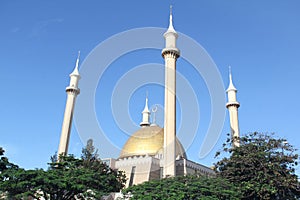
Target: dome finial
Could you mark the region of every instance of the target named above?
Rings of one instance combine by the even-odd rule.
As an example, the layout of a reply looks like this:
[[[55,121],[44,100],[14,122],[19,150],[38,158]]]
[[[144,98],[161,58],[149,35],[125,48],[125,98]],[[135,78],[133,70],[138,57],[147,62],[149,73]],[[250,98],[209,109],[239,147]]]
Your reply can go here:
[[[148,91],[146,94],[145,105],[144,110],[142,112],[142,123],[141,121],[140,126],[149,126],[150,124],[150,119],[149,121],[150,117],[150,112],[148,106]]]
[[[151,110],[153,114],[153,118],[151,126],[156,126],[156,113],[158,109],[158,106],[156,105],[151,109],[153,110]]]
[[[147,92],[145,101],[145,105],[144,109],[142,113],[148,113],[149,112],[150,113],[148,106],[148,92]]]

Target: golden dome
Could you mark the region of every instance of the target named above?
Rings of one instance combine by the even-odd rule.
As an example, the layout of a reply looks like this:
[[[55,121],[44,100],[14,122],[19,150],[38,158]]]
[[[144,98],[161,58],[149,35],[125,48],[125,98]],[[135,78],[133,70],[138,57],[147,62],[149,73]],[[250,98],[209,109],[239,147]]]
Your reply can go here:
[[[130,137],[127,141],[123,147],[119,158],[124,158],[133,156],[137,156],[146,155],[153,156],[164,153],[163,152],[164,136],[164,132],[163,128],[160,127],[155,125],[156,126],[145,126],[141,128]],[[186,155],[183,147],[177,138],[176,139],[176,158],[178,155],[183,157],[186,158]]]

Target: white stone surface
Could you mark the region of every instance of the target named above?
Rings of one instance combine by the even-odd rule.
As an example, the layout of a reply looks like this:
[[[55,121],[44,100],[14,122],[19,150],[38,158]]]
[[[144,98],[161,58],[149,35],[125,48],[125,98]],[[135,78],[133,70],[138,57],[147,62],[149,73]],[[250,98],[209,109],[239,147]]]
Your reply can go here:
[[[80,89],[78,88],[78,84],[80,77],[80,75],[78,70],[79,58],[79,54],[78,57],[76,61],[76,65],[73,71],[70,75],[70,83],[68,87],[66,88],[67,98],[62,127],[60,141],[58,150],[57,155],[66,155],[68,151],[69,141],[70,137],[70,133],[72,124],[72,120],[74,111],[75,103],[77,95],[80,93]]]

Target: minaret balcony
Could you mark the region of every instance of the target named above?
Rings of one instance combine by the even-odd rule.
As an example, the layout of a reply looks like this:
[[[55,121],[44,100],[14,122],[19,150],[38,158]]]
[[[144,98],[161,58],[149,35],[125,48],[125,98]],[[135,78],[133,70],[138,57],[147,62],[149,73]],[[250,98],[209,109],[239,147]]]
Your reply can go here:
[[[68,86],[67,88],[66,86],[66,92],[69,93],[78,95],[80,93],[80,89],[72,86]]]
[[[240,106],[239,102],[235,101],[236,102],[230,102],[226,103],[226,108],[231,107],[229,106],[234,106],[238,108],[240,107]]]
[[[176,58],[180,57],[180,50],[178,48],[174,47],[175,48],[169,47],[168,48],[164,48],[162,51],[162,57],[165,57],[165,55],[170,54],[172,55],[170,56],[174,56],[174,58],[178,59]]]

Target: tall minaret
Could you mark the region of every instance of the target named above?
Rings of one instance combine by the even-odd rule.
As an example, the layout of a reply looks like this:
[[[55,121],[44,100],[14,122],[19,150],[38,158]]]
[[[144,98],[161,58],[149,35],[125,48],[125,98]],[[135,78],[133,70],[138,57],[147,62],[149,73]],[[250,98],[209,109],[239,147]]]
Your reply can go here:
[[[79,51],[78,56],[75,68],[71,74],[70,75],[70,83],[68,87],[66,88],[67,98],[65,110],[63,123],[62,126],[61,136],[57,155],[60,156],[58,155],[64,154],[62,155],[67,155],[68,151],[69,141],[73,115],[76,97],[80,93],[80,89],[78,88],[78,84],[80,77],[80,75],[78,69],[79,59],[80,53]]]
[[[144,110],[142,112],[142,122],[140,124],[141,127],[150,126],[150,112],[148,106],[148,97],[146,97],[146,100]]]
[[[163,176],[165,177],[172,176],[176,176],[175,155],[175,150],[176,128],[176,63],[177,59],[180,55],[180,51],[176,46],[176,42],[178,35],[173,26],[172,15],[172,7],[170,7],[170,18],[168,30],[164,33],[165,43],[165,47],[162,51],[162,55],[165,60],[165,100],[164,105],[165,109],[164,114],[164,157]]]
[[[239,133],[239,128],[238,113],[238,109],[240,105],[238,101],[237,103],[237,99],[236,96],[237,90],[233,84],[231,70],[229,66],[229,86],[227,90],[226,90],[228,97],[228,102],[226,105],[227,108],[229,112],[230,122],[231,131],[231,135],[233,139],[233,145],[237,147],[240,146],[239,140],[234,138],[239,138],[240,134]]]

